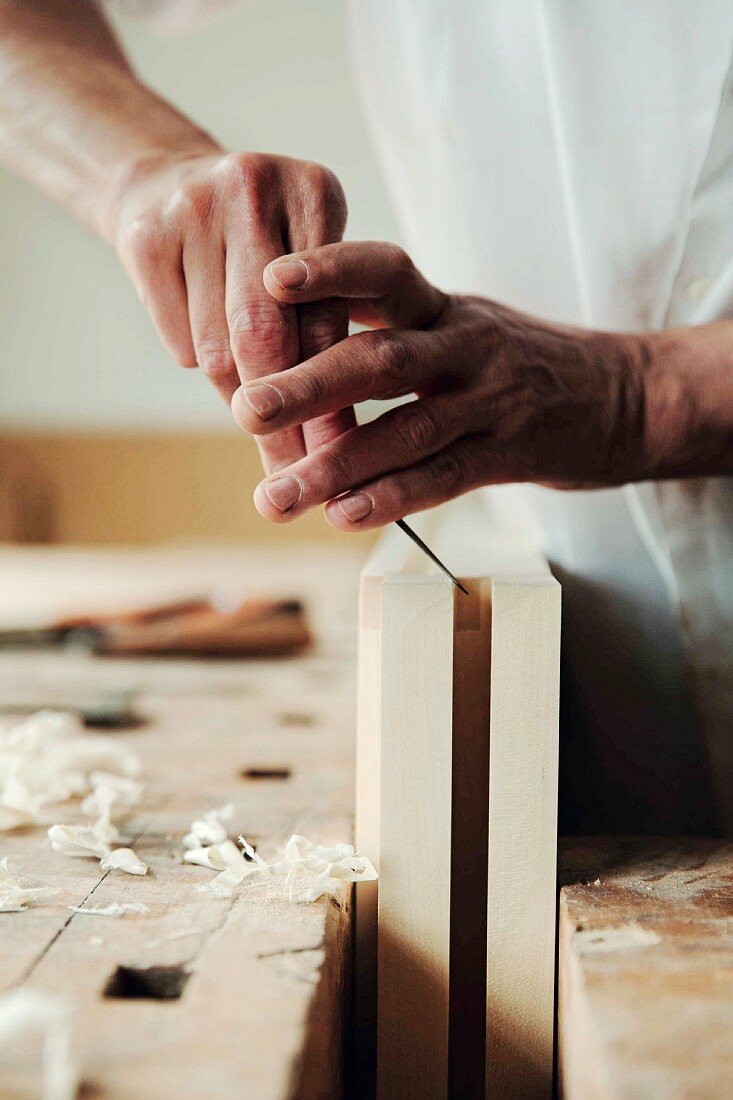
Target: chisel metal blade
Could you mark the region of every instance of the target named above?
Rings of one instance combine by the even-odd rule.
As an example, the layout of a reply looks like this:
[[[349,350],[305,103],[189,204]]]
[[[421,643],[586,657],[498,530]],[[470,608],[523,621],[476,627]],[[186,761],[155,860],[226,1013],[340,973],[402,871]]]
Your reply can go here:
[[[446,576],[464,593],[468,595],[468,591],[464,586],[450,571],[417,534],[403,519],[395,521],[397,525],[420,549],[431,561],[435,563]]]

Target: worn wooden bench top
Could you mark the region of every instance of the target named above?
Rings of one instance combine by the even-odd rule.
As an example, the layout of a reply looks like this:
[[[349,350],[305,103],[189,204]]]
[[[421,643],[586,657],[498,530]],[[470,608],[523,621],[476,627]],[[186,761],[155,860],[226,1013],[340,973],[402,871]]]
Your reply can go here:
[[[346,840],[352,829],[356,594],[360,549],[277,549],[79,550],[0,550],[0,627],[78,610],[205,592],[214,584],[231,583],[248,592],[300,595],[309,601],[320,644],[308,657],[282,661],[99,660],[71,654],[0,652],[0,704],[71,702],[104,690],[133,688],[147,724],[120,737],[142,756],[148,789],[144,803],[128,816],[124,829],[152,870],[146,878],[100,873],[94,860],[70,859],[49,851],[42,828],[0,839],[0,851],[20,874],[60,888],[61,894],[23,913],[0,914],[0,989],[23,986],[62,994],[77,1006],[74,1029],[87,1095],[106,1100],[221,1100],[339,1096],[349,911],[346,892],[334,903],[292,906],[279,896],[279,887],[246,889],[232,900],[212,898],[195,890],[212,873],[180,863],[180,837],[198,812],[233,800],[235,826],[263,847],[279,844],[296,829],[318,840]],[[733,1096],[733,847],[712,841],[614,841],[562,841],[560,855],[560,1075],[567,1100],[704,1100]],[[175,1001],[104,999],[103,988],[117,967],[181,966],[192,973],[182,998]],[[40,1096],[37,1059],[12,1058],[1,1049],[1,1099]],[[150,913],[105,919],[70,913],[87,899],[89,904],[142,900]],[[251,767],[290,769],[287,780],[246,780],[240,773]],[[48,812],[48,822],[75,820],[65,807]]]
[[[319,643],[310,656],[276,661],[106,660],[65,653],[0,653],[0,705],[26,703],[31,707],[74,701],[105,690],[132,688],[146,724],[118,737],[142,756],[147,790],[143,803],[125,819],[124,834],[151,869],[146,877],[101,872],[95,859],[73,859],[50,851],[42,828],[0,837],[0,853],[21,876],[59,888],[61,893],[24,912],[0,914],[0,989],[24,986],[65,996],[75,1004],[74,1034],[88,1096],[132,1100],[324,1097],[340,1095],[349,901],[346,889],[335,902],[293,905],[281,897],[281,883],[246,888],[232,899],[219,899],[196,890],[213,872],[180,863],[181,839],[194,816],[231,800],[236,807],[231,826],[264,849],[276,847],[295,831],[322,842],[349,841],[352,833],[356,590],[361,550],[298,549],[61,550],[0,550],[0,626],[56,613],[200,593],[227,582],[246,592],[300,596],[308,602]],[[104,998],[104,986],[118,967],[178,966],[192,973],[182,998],[170,1001]],[[0,1097],[39,1096],[39,1067],[1,1050]],[[143,901],[150,913],[108,919],[72,913],[69,906]],[[285,779],[246,779],[242,773],[251,768],[286,770]],[[48,823],[82,820],[67,805],[47,810]]]
[[[559,1030],[560,1074],[565,1100],[721,1100],[733,1096],[733,844],[710,840],[565,840],[560,847],[560,915]]]

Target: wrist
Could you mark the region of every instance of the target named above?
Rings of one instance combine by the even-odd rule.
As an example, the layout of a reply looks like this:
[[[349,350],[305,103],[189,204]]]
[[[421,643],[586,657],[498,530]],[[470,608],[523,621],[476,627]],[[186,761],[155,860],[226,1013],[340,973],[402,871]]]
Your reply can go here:
[[[733,473],[733,322],[723,321],[704,326],[675,329],[646,334],[638,338],[643,346],[644,422],[645,479],[678,478],[693,476],[712,476]]]
[[[103,238],[115,247],[125,209],[133,206],[144,209],[148,196],[154,201],[156,189],[168,175],[171,179],[180,174],[186,162],[194,162],[206,157],[223,155],[224,150],[210,135],[145,86],[136,82],[135,93],[126,88],[126,118],[120,128],[120,141],[106,176],[105,186],[101,189],[93,216],[94,226]],[[138,117],[145,120],[143,129],[133,122],[131,112],[138,113]]]

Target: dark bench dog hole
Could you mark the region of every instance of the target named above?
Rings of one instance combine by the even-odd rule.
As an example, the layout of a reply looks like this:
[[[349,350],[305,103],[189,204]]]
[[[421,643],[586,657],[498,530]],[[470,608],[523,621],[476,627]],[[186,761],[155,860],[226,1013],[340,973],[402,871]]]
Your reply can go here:
[[[283,766],[259,766],[244,768],[240,773],[240,777],[246,780],[285,780],[290,778],[292,773],[290,768]]]
[[[139,999],[172,1000],[180,998],[191,974],[177,966],[154,966],[147,968],[139,968],[119,966],[110,977],[104,990],[104,997],[118,999]]]
[[[299,727],[310,727],[315,725],[316,720],[314,715],[306,712],[285,712],[279,715],[279,723],[284,726]]]

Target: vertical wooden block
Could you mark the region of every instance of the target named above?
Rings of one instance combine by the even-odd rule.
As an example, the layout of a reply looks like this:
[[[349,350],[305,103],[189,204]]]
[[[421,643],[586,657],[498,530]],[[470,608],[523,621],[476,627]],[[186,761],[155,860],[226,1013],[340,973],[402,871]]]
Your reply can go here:
[[[505,1100],[533,1100],[552,1096],[556,888],[557,804],[560,612],[560,585],[547,573],[534,576],[506,575],[492,580],[491,699],[489,769],[487,940],[486,1098],[501,1096]]]
[[[378,1014],[377,1079],[379,1096],[419,1096],[426,1100],[439,1100],[448,1094],[448,1014],[450,931],[453,617],[454,587],[442,578],[435,577],[387,577],[382,584],[380,816],[380,839],[378,907]]]
[[[356,777],[355,840],[357,852],[369,857],[378,869],[380,852],[379,844],[381,705],[381,575],[371,573],[367,565],[362,576],[360,589]],[[353,901],[354,964],[352,1035],[352,1066],[353,1090],[360,1099],[371,1100],[376,1088],[377,958],[377,912],[378,882],[361,883]]]
[[[560,590],[544,561],[514,545],[484,544],[485,516],[476,515],[475,538],[466,540],[465,511],[458,526],[452,509],[441,510],[446,523],[422,531],[468,586],[469,596],[459,593],[394,531],[388,531],[362,576],[357,784],[357,845],[379,868],[379,882],[357,890],[355,987],[358,1096],[385,1100],[504,1097],[550,1098],[552,1081]]]

